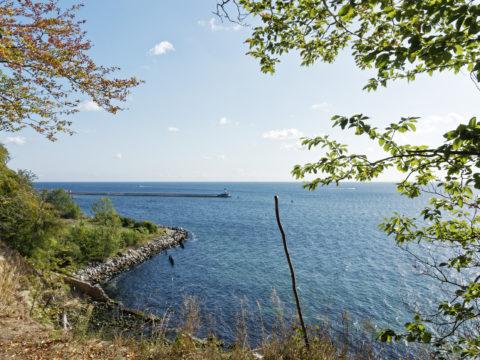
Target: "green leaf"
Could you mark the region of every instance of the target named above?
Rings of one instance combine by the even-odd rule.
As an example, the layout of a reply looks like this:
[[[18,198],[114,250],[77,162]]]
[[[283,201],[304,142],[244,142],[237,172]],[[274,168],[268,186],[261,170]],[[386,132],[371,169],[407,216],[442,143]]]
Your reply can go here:
[[[341,17],[342,17],[348,14],[352,9],[351,5],[348,3],[346,4],[340,8],[339,13],[338,11],[338,16]]]

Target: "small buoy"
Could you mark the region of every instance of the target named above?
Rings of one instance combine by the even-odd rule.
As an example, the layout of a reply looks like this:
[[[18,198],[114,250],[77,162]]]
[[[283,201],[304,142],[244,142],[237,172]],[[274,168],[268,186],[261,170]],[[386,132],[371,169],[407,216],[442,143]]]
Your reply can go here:
[[[174,265],[174,261],[172,256],[170,254],[169,256],[169,262],[170,262],[173,267]]]

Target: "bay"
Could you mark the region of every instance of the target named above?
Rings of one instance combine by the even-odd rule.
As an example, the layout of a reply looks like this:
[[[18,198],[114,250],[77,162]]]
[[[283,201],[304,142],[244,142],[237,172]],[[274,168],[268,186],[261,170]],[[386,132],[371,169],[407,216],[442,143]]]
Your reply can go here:
[[[190,239],[184,249],[176,248],[157,256],[114,279],[106,287],[109,294],[126,306],[161,315],[173,310],[172,321],[177,321],[185,297],[194,296],[200,304],[203,313],[219,337],[229,342],[235,340],[238,317],[243,308],[248,314],[245,325],[250,329],[249,338],[253,344],[260,342],[259,324],[263,324],[267,331],[271,330],[277,311],[271,299],[274,291],[281,302],[288,320],[295,310],[288,267],[274,213],[274,195],[280,196],[280,212],[297,278],[298,289],[307,322],[311,324],[329,324],[333,330],[341,330],[341,313],[347,313],[353,326],[361,329],[366,319],[377,328],[387,326],[401,331],[404,323],[412,318],[411,308],[415,303],[427,307],[437,293],[436,288],[412,268],[412,259],[396,246],[393,239],[378,230],[378,224],[395,211],[408,216],[414,216],[420,207],[425,204],[426,198],[408,199],[397,194],[394,183],[348,183],[320,188],[312,192],[303,189],[299,183],[60,183],[36,183],[37,188],[61,188],[74,191],[122,192],[222,193],[225,187],[233,197],[224,198],[110,197],[118,213],[138,220],[147,219],[163,225],[182,227],[188,230]],[[92,205],[101,196],[77,196],[75,200],[86,214],[91,214]],[[173,257],[176,266],[170,266],[167,254]]]

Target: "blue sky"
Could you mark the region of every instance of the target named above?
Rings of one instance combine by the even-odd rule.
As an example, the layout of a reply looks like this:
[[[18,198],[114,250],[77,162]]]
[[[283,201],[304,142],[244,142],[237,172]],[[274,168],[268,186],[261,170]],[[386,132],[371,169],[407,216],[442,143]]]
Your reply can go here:
[[[309,68],[301,67],[295,54],[284,56],[274,76],[262,74],[255,59],[245,55],[247,48],[244,42],[251,30],[219,21],[212,13],[216,0],[142,0],[87,0],[78,17],[86,19],[85,29],[94,46],[90,54],[100,64],[121,66],[120,75],[134,76],[146,82],[133,90],[126,105],[129,109],[113,116],[99,109],[86,98],[81,111],[72,117],[75,136],[61,135],[54,144],[31,130],[14,133],[0,133],[0,141],[6,144],[12,158],[9,167],[16,169],[29,169],[35,173],[40,181],[292,181],[290,171],[294,165],[317,160],[321,154],[321,150],[307,151],[298,147],[298,137],[326,134],[351,145],[352,149],[378,158],[381,154],[374,145],[351,134],[331,128],[330,117],[336,114],[349,115],[363,113],[371,117],[374,124],[380,127],[399,120],[401,116],[422,116],[418,134],[402,138],[402,142],[438,144],[442,134],[451,127],[479,114],[477,106],[480,94],[465,72],[457,75],[447,73],[421,77],[413,83],[397,82],[372,94],[361,90],[371,74],[357,70],[347,50],[334,64],[317,64]],[[395,180],[399,176],[390,172],[382,180]],[[59,1],[66,6],[73,1]]]

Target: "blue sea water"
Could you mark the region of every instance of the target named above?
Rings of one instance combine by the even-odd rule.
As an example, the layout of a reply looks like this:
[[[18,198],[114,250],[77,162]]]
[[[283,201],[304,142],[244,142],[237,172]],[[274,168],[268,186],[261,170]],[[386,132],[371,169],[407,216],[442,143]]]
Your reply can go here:
[[[412,200],[398,194],[393,183],[374,183],[366,184],[348,183],[320,188],[312,193],[302,188],[300,183],[36,183],[39,188],[63,188],[75,191],[199,193],[221,193],[226,187],[233,197],[220,198],[110,197],[116,209],[122,215],[138,219],[147,219],[163,225],[182,227],[188,230],[190,238],[185,247],[168,250],[176,265],[171,267],[166,253],[160,254],[113,279],[107,287],[109,294],[126,306],[161,314],[171,310],[178,314],[186,296],[195,296],[201,304],[203,314],[215,313],[215,326],[218,336],[228,341],[235,341],[237,316],[243,307],[250,313],[247,324],[251,329],[250,340],[254,343],[258,341],[259,305],[261,306],[262,321],[267,330],[271,328],[275,312],[271,297],[274,289],[289,316],[295,309],[288,267],[274,213],[274,195],[280,196],[280,213],[297,279],[298,290],[307,322],[311,324],[328,322],[334,330],[340,327],[339,319],[342,312],[347,312],[354,325],[359,327],[363,320],[369,319],[379,328],[387,326],[401,331],[404,323],[412,319],[411,307],[415,304],[428,305],[438,290],[412,268],[412,260],[394,242],[378,229],[378,224],[395,211],[413,217],[426,200],[421,198]],[[92,205],[100,196],[77,196],[76,201],[87,214],[91,214]]]

